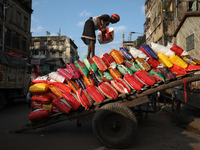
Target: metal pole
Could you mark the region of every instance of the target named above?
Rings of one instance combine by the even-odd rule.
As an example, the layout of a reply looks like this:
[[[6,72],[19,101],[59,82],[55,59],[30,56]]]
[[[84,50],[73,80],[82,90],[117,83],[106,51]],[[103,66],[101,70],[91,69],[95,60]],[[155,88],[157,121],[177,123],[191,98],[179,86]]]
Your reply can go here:
[[[176,18],[178,18],[178,0],[176,0]]]
[[[6,13],[5,15],[6,11],[5,13],[6,8],[6,4],[4,2],[3,4],[3,26],[2,31],[3,29],[2,34],[2,50],[4,53],[5,49],[5,25]]]

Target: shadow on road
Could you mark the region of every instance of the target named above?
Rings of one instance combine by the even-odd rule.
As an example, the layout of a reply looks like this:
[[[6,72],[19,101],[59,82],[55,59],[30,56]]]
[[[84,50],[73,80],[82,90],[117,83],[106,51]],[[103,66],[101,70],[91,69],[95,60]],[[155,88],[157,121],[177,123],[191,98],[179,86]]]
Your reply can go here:
[[[76,120],[70,121],[66,121],[35,130],[16,134],[12,134],[7,132],[14,129],[20,127],[28,122],[28,115],[30,111],[27,104],[22,100],[18,100],[0,111],[0,131],[1,149],[15,150],[17,146],[20,150],[27,149],[32,150],[52,149],[59,150],[78,150],[82,149],[93,150],[108,150],[110,149],[101,145],[93,133],[92,128],[92,121],[87,122],[81,127],[77,127]],[[158,111],[160,112],[148,114],[148,118],[143,119],[140,123],[138,132],[131,146],[126,149],[129,150],[146,150],[148,147],[148,150],[156,150],[160,149],[167,150],[198,150],[200,146],[200,137],[193,132],[188,131],[183,128],[179,128],[181,123],[171,122],[170,115],[166,112]]]

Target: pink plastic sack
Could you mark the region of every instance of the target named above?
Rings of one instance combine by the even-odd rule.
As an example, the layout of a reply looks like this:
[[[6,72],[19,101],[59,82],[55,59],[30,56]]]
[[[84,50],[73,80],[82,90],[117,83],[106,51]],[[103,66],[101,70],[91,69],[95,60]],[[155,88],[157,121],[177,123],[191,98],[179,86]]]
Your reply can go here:
[[[81,78],[81,74],[80,73],[76,67],[73,63],[68,63],[66,66],[68,70],[73,76],[74,79],[78,79]]]
[[[58,67],[57,72],[64,77],[69,80],[72,79],[73,76],[67,69],[59,68]]]

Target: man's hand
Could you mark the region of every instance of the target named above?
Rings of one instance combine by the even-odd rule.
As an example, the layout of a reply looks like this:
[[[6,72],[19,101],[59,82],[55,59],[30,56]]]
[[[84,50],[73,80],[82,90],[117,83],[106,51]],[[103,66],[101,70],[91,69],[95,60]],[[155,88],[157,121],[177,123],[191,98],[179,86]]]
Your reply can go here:
[[[101,27],[103,28],[101,28],[102,33],[106,33],[106,28]]]

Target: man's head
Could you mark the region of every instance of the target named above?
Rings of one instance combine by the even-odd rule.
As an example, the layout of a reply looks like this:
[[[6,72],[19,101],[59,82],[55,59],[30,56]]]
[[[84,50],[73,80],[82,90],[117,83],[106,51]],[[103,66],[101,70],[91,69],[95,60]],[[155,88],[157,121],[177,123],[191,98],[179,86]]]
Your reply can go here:
[[[112,23],[116,23],[121,20],[120,19],[120,18],[118,14],[112,14],[111,17],[110,22]]]

